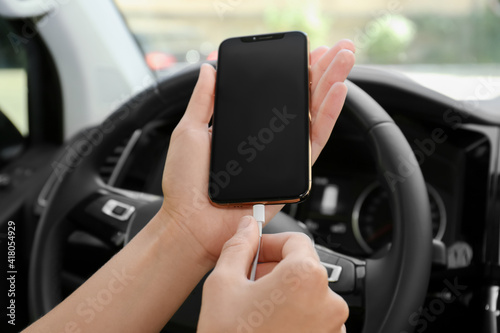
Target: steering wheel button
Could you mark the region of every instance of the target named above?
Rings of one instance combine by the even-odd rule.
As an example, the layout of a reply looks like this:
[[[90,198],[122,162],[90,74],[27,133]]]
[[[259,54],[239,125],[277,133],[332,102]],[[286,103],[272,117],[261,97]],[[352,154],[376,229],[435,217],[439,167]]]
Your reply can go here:
[[[328,277],[328,282],[337,282],[339,279],[342,272],[342,267],[340,266],[322,262],[322,265],[326,268]]]
[[[111,211],[115,214],[120,216],[124,214],[125,213],[127,209],[125,207],[121,206],[117,206]]]
[[[332,290],[339,293],[349,293],[354,291],[356,274],[355,273],[355,265],[351,262],[343,258],[339,258],[337,265],[342,267],[342,274],[334,285],[332,285]]]
[[[111,199],[106,202],[102,209],[102,212],[107,215],[121,221],[125,221],[129,219],[131,215],[135,212],[135,207],[128,204],[123,203],[113,199]]]

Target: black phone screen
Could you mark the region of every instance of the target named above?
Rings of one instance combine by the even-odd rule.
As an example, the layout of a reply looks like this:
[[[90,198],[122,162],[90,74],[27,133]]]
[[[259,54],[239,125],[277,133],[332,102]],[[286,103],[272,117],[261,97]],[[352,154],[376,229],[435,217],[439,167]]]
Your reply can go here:
[[[306,35],[300,32],[289,32],[276,34],[233,38],[226,40],[220,45],[218,57],[209,185],[209,195],[213,202],[221,204],[262,202],[271,203],[298,201],[308,194],[310,186],[309,100],[309,68],[308,43]]]

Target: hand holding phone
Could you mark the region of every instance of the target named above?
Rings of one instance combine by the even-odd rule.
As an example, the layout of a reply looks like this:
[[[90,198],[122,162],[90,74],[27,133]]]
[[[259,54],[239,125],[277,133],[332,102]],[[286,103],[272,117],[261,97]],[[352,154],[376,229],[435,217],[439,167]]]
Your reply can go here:
[[[200,76],[192,95],[190,102],[183,117],[173,133],[170,141],[163,179],[164,204],[159,214],[168,216],[184,229],[188,235],[192,235],[193,248],[200,248],[209,263],[214,264],[225,241],[232,237],[236,229],[236,221],[244,215],[252,215],[252,207],[222,209],[211,204],[207,191],[208,185],[211,144],[209,123],[213,113],[216,73],[212,66],[207,64],[202,66]],[[343,83],[354,62],[354,47],[351,41],[341,41],[330,48],[322,47],[311,52],[311,148],[312,162],[317,158],[328,139],[342,107],[346,93],[346,87]],[[267,219],[271,218],[282,208],[279,204],[266,207]]]

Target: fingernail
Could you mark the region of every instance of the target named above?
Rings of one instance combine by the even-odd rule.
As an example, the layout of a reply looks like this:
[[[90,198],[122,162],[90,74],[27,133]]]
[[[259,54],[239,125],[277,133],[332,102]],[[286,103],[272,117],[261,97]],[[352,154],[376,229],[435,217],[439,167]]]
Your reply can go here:
[[[200,66],[199,77],[200,77],[203,75],[201,74],[207,70],[206,65],[208,64],[203,64]]]
[[[200,67],[201,72],[202,71],[206,71],[209,67],[213,67],[211,65],[207,63],[203,63]]]
[[[238,227],[238,231],[242,230],[248,227],[252,224],[253,220],[254,219],[250,216],[243,216],[240,220],[240,222]]]

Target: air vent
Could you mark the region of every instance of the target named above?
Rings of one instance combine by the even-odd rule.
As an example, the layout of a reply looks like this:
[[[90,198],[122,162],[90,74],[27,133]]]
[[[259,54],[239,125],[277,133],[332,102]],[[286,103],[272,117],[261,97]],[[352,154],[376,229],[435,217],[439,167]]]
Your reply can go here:
[[[121,145],[117,146],[109,156],[107,156],[104,162],[99,169],[99,173],[104,182],[111,186],[115,186],[118,178],[125,164],[142,133],[142,129],[137,129],[132,135],[129,139],[125,140]]]
[[[128,138],[121,143],[121,144],[114,148],[110,155],[107,156],[102,164],[99,169],[99,174],[102,179],[106,183],[108,183],[110,178],[113,173],[118,162],[125,149],[126,145],[127,145],[130,138]]]
[[[125,139],[122,143],[115,147],[111,153],[105,159],[98,172],[103,181],[108,184],[113,186],[123,166],[129,155],[139,138],[142,132],[141,130],[136,130],[130,138]],[[61,170],[54,169],[41,191],[38,197],[37,203],[34,208],[34,213],[40,215],[46,207],[48,199],[57,181],[61,175]],[[64,157],[64,152],[60,157],[60,158]],[[67,144],[71,145],[72,143]]]

